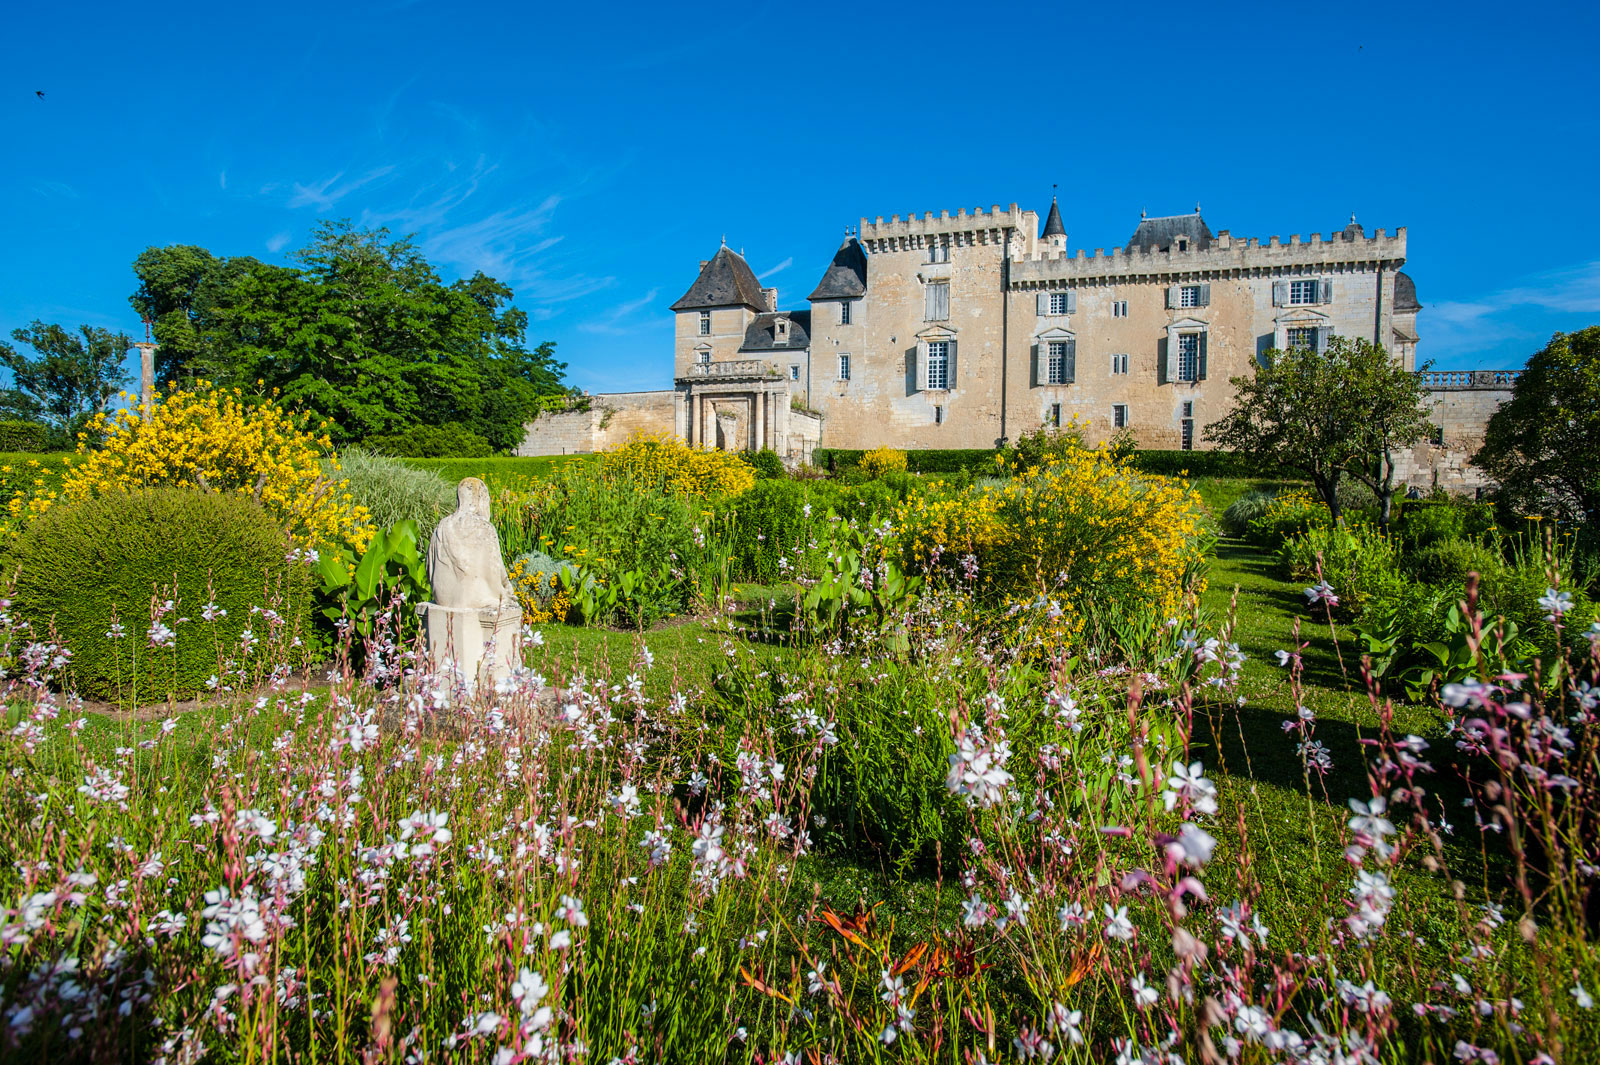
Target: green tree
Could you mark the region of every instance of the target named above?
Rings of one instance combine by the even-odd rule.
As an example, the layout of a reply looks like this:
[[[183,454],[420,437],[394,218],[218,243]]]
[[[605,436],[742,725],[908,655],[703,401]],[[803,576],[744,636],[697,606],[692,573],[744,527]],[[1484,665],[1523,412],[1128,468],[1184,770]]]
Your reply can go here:
[[[1489,419],[1484,444],[1471,461],[1498,483],[1501,500],[1525,513],[1543,513],[1558,517],[1592,521],[1600,512],[1600,350],[1600,325],[1569,333],[1556,333],[1542,350],[1534,354],[1513,386],[1512,397]]]
[[[1362,339],[1331,337],[1324,353],[1300,346],[1286,351],[1272,350],[1253,376],[1231,378],[1236,398],[1226,417],[1206,428],[1205,438],[1226,448],[1271,461],[1307,475],[1336,521],[1343,518],[1337,490],[1345,475],[1367,484],[1380,497],[1380,520],[1387,530],[1394,491],[1395,451],[1414,445],[1428,433],[1429,411],[1418,376],[1393,361],[1383,347]]]
[[[224,385],[278,388],[291,403],[328,419],[335,440],[346,442],[399,433],[417,426],[460,425],[503,450],[520,443],[523,424],[538,411],[541,397],[566,392],[552,343],[526,348],[527,315],[513,305],[511,288],[481,273],[446,285],[412,240],[342,222],[324,222],[289,268],[246,259],[219,259],[203,249],[181,246],[147,250],[134,264],[141,286],[131,299],[135,308],[155,321],[163,380],[204,377]]]
[[[12,338],[33,348],[33,356],[0,342],[0,361],[12,374],[12,387],[0,395],[0,407],[13,414],[46,422],[65,435],[75,433],[90,416],[103,410],[128,380],[122,363],[131,345],[129,338],[98,327],[82,325],[76,334],[59,325],[35,321],[29,327],[13,330]]]

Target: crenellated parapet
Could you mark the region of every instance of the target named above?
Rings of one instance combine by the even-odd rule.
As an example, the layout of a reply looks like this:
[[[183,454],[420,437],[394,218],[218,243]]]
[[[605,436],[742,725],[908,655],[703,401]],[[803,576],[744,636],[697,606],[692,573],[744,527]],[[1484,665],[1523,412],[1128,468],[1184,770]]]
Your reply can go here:
[[[953,216],[949,211],[929,212],[920,217],[912,213],[903,219],[896,214],[887,221],[880,215],[873,222],[862,217],[858,239],[868,255],[922,248],[932,237],[951,237],[955,245],[1002,244],[1009,238],[1031,245],[1039,226],[1038,213],[1012,205],[1004,210],[997,204],[986,211],[976,207],[971,213],[961,208]]]
[[[1379,228],[1372,236],[1343,232],[1333,234],[1327,239],[1315,232],[1305,241],[1296,233],[1285,243],[1275,236],[1264,242],[1256,238],[1233,238],[1227,230],[1221,231],[1208,248],[1138,248],[1068,252],[1045,249],[1013,259],[1010,271],[1011,287],[1023,289],[1053,283],[1128,281],[1157,279],[1204,279],[1297,273],[1310,269],[1332,271],[1401,266],[1406,259],[1406,227],[1399,227],[1392,236]]]

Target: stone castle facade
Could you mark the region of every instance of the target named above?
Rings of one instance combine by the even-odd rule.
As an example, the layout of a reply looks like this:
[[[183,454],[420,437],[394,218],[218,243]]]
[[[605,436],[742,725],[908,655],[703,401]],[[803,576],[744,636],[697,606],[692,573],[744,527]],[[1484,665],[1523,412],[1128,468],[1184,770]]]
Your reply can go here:
[[[728,448],[772,448],[791,461],[805,460],[814,447],[989,448],[1034,428],[1077,421],[1093,443],[1126,428],[1144,448],[1204,448],[1204,426],[1222,417],[1234,401],[1229,378],[1249,373],[1270,348],[1325,346],[1330,335],[1365,337],[1383,345],[1408,368],[1416,367],[1418,300],[1405,272],[1407,230],[1366,232],[1355,221],[1334,233],[1261,240],[1212,231],[1199,213],[1140,220],[1123,248],[1069,251],[1060,209],[1053,201],[1042,225],[1036,212],[1010,207],[861,221],[837,249],[802,308],[780,309],[775,288],[763,288],[744,258],[723,244],[675,303],[674,390],[596,398],[586,426],[560,413],[531,424],[523,454],[599,449],[640,426],[674,433],[691,443]],[[1455,380],[1436,400],[1442,441],[1470,442],[1501,396],[1463,404]],[[1407,461],[1411,481],[1469,479],[1463,457],[1434,456],[1426,445]]]

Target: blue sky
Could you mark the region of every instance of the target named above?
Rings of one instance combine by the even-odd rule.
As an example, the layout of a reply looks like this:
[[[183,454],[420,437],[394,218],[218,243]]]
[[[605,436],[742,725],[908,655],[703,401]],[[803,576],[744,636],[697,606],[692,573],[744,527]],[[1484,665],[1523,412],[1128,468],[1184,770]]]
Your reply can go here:
[[[861,217],[1017,203],[1043,212],[1057,182],[1072,248],[1122,245],[1140,216],[1202,210],[1211,227],[1246,237],[1330,232],[1355,214],[1368,230],[1409,226],[1409,267],[1423,305],[1420,354],[1442,368],[1517,367],[1553,333],[1600,322],[1600,213],[1593,208],[1600,141],[1592,86],[1600,17],[1590,5],[1229,4],[967,5],[462,4],[422,0],[369,4],[20,4],[8,10],[0,108],[6,163],[0,170],[0,331],[40,319],[140,330],[129,305],[132,260],[144,247],[179,242],[284,262],[320,218],[345,217],[415,235],[448,278],[480,269],[510,283],[532,318],[529,340],[555,339],[575,384],[596,391],[666,386],[671,376],[671,303],[725,235],[789,306],[802,306],[846,228]]]

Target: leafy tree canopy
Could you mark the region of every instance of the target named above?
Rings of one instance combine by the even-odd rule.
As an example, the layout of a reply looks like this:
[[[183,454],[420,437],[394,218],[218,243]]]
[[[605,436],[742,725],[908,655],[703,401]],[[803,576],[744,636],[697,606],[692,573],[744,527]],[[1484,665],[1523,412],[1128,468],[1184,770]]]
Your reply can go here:
[[[1206,438],[1230,449],[1276,462],[1307,475],[1336,519],[1342,517],[1337,492],[1340,480],[1348,475],[1367,484],[1380,498],[1382,522],[1387,525],[1393,495],[1396,452],[1422,440],[1429,431],[1429,409],[1419,376],[1396,363],[1381,346],[1362,339],[1332,337],[1325,352],[1299,347],[1284,351],[1272,350],[1253,376],[1231,378],[1236,400],[1226,417],[1206,428]]]
[[[155,325],[159,380],[188,382],[201,377],[228,386],[277,388],[292,403],[327,419],[337,442],[356,441],[426,425],[459,424],[502,450],[520,442],[523,423],[538,410],[540,397],[563,392],[564,363],[556,361],[552,342],[526,347],[527,316],[513,305],[509,287],[481,273],[446,285],[411,239],[338,221],[320,224],[310,245],[296,254],[294,267],[275,266],[250,258],[220,258],[201,248],[180,245],[148,249],[133,263],[140,285],[129,302]]]
[[[1484,445],[1471,461],[1499,483],[1501,499],[1524,513],[1541,513],[1586,521],[1600,515],[1600,380],[1600,325],[1569,333],[1556,333],[1542,350],[1534,354],[1513,387],[1512,397],[1488,420]]]
[[[0,342],[0,362],[12,373],[12,388],[0,390],[0,413],[30,421],[42,421],[68,437],[94,414],[103,410],[128,380],[121,365],[131,343],[126,336],[83,324],[75,334],[59,325],[35,321],[29,327],[13,330],[13,339],[32,348],[33,356]]]

